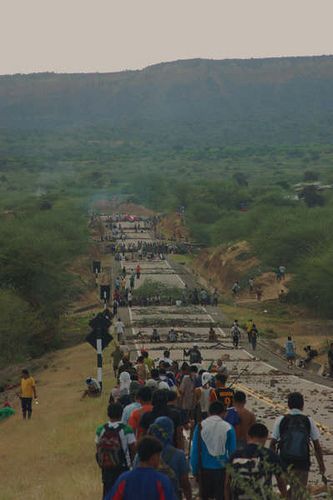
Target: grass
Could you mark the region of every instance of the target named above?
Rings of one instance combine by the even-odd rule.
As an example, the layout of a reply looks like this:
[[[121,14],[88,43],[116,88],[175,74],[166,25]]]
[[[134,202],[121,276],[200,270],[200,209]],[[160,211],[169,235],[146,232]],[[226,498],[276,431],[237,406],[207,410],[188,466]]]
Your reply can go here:
[[[1,424],[0,475],[1,479],[0,500],[60,500],[89,499],[101,497],[102,492],[99,468],[94,459],[95,448],[94,441],[96,427],[107,420],[106,411],[109,394],[112,387],[113,379],[110,362],[110,347],[104,351],[104,392],[100,399],[86,399],[80,402],[81,390],[83,391],[85,378],[90,375],[94,376],[96,369],[96,353],[87,343],[55,353],[52,365],[48,369],[34,374],[37,382],[39,405],[33,407],[34,414],[31,421],[22,421],[17,398],[12,398],[18,413]]]

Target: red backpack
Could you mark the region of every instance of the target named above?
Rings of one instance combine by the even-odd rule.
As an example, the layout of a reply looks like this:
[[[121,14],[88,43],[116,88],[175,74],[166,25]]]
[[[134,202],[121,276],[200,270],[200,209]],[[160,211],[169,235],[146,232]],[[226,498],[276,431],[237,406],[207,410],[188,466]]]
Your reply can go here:
[[[96,458],[98,465],[103,469],[123,468],[127,468],[127,463],[125,453],[123,449],[122,444],[120,437],[120,432],[123,428],[121,424],[117,428],[111,427],[107,424],[103,428],[102,434],[98,441],[97,445],[97,449]]]

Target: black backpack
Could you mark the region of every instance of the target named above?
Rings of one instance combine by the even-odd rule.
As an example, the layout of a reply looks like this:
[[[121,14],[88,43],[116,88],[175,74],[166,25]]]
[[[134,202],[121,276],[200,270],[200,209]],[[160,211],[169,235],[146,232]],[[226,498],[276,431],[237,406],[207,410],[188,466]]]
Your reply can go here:
[[[280,440],[279,444],[280,458],[285,466],[293,465],[298,468],[303,469],[307,469],[310,464],[310,442],[311,426],[309,418],[306,416],[300,414],[298,415],[287,415],[281,420],[280,427]]]

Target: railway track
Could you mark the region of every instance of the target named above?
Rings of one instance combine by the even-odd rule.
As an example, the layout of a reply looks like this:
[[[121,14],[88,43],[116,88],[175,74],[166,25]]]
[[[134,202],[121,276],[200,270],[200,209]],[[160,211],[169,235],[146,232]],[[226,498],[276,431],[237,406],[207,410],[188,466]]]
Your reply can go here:
[[[170,349],[172,359],[182,363],[184,359],[184,351],[194,343],[199,345],[203,358],[203,368],[207,368],[214,361],[222,357],[229,372],[229,382],[232,383],[247,365],[248,368],[234,386],[247,393],[248,399],[248,407],[253,410],[259,420],[264,422],[271,430],[276,417],[287,412],[286,397],[290,391],[300,391],[305,397],[305,414],[313,417],[320,430],[328,479],[333,479],[333,433],[332,429],[333,413],[333,388],[313,382],[290,371],[285,363],[285,370],[277,369],[266,360],[257,359],[249,347],[246,339],[242,338],[240,348],[233,348],[229,328],[222,326],[226,323],[222,310],[190,305],[172,306],[148,305],[143,307],[137,306],[128,309],[126,335],[126,342],[134,359],[142,348],[147,349],[155,360],[161,358],[165,349]],[[139,288],[147,279],[185,290],[185,275],[176,272],[168,260],[152,259],[133,260],[133,255],[128,253],[128,260],[119,263],[126,268],[128,276],[139,262],[142,271],[140,279],[135,281],[135,288]],[[125,234],[125,243],[135,243],[141,240],[151,244],[155,240],[148,230],[140,233],[133,232],[133,223],[121,223]],[[179,331],[188,330],[191,336],[183,337],[175,343],[168,342],[166,335],[171,326]],[[316,484],[321,481],[316,461],[313,458],[309,483]],[[213,324],[218,336],[218,342],[208,342],[208,328]],[[162,341],[157,344],[149,341],[154,326],[158,329]]]

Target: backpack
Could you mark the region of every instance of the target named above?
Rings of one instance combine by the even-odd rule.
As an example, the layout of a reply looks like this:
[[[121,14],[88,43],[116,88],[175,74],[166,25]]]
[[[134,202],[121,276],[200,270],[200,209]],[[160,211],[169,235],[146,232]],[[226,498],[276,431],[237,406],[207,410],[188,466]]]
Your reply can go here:
[[[179,489],[180,489],[177,476],[174,470],[167,464],[165,460],[169,461],[170,460],[171,460],[174,454],[172,447],[170,447],[166,454],[165,458],[164,460],[161,454],[159,466],[157,470],[159,472],[167,476],[172,484],[173,487],[175,492],[179,495]]]
[[[200,352],[196,351],[192,351],[190,355],[190,364],[201,363],[201,359],[202,360]]]
[[[216,397],[217,395],[217,400],[222,401],[226,408],[233,406],[234,391],[232,388],[226,387],[215,388]]]
[[[118,426],[117,428],[111,427],[107,424],[103,428],[103,433],[98,441],[97,446],[96,459],[99,466],[103,469],[127,468],[126,458],[125,453],[123,449],[120,437],[120,432],[123,428],[122,425]]]
[[[270,464],[267,460],[268,457],[264,451],[263,455],[258,453],[251,457],[247,456],[242,450],[237,457],[231,458],[231,465],[234,473],[231,477],[231,485],[233,496],[233,498],[239,498],[249,499],[251,494],[257,494],[259,498],[272,498],[269,495],[271,477],[273,472]],[[246,491],[250,488],[250,491]]]
[[[285,465],[294,465],[301,469],[308,468],[310,461],[310,439],[311,427],[309,418],[303,415],[287,415],[282,420],[280,424],[280,440],[279,444],[280,458]]]

